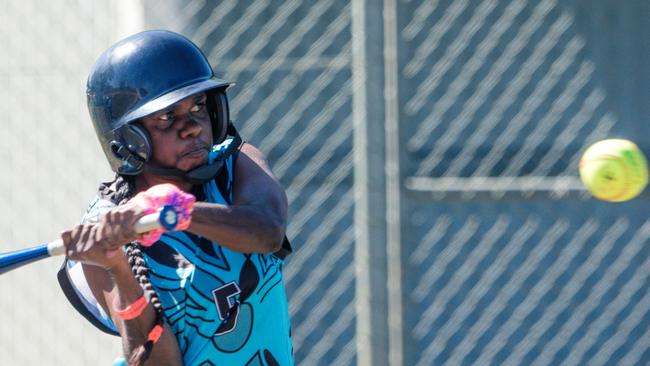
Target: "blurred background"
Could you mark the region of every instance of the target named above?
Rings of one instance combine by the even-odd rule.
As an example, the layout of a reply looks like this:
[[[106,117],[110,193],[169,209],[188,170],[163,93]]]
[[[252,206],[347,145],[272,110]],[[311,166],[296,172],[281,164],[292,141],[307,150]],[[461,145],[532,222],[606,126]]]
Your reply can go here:
[[[577,161],[587,145],[605,137],[631,138],[649,154],[650,80],[650,2],[643,0],[387,0],[380,2],[367,0],[141,1],[3,0],[0,27],[0,156],[2,161],[0,252],[54,240],[59,232],[77,223],[100,182],[113,177],[93,132],[85,104],[85,79],[92,63],[106,47],[127,35],[146,29],[169,29],[186,35],[204,50],[219,77],[238,82],[229,92],[232,117],[242,136],[265,152],[290,201],[289,235],[295,249],[285,268],[296,362],[301,365],[561,365],[644,365],[650,363],[650,222],[647,215],[648,194],[626,203],[599,203],[583,191],[577,177]],[[61,261],[58,257],[0,276],[0,365],[108,365],[121,353],[118,339],[98,332],[67,303],[54,277]]]

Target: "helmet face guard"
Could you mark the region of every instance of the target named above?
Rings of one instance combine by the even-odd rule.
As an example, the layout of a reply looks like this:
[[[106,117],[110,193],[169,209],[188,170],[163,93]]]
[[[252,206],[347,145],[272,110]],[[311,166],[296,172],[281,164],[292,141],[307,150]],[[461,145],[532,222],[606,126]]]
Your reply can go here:
[[[232,83],[216,78],[208,61],[199,48],[186,38],[176,33],[165,31],[146,31],[129,37],[117,43],[104,52],[97,60],[90,73],[87,84],[87,102],[91,118],[100,143],[113,171],[125,175],[136,175],[142,172],[151,156],[152,147],[147,131],[136,122],[142,118],[170,106],[175,103],[194,94],[205,92],[207,96],[207,106],[211,120],[214,145],[221,142],[226,138],[229,122],[229,111],[225,91]]]

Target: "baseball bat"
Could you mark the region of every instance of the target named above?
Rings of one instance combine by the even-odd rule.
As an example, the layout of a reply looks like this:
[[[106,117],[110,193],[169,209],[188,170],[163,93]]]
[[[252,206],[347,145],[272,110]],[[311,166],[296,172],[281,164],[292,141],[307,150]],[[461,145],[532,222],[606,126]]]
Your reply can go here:
[[[61,239],[57,239],[47,244],[44,244],[34,247],[0,254],[0,275],[12,270],[42,259],[53,256],[65,255],[65,248]],[[138,233],[144,233],[161,227],[167,230],[173,230],[176,226],[178,222],[177,213],[173,205],[165,205],[157,212],[144,216],[138,220],[134,226],[134,231]]]

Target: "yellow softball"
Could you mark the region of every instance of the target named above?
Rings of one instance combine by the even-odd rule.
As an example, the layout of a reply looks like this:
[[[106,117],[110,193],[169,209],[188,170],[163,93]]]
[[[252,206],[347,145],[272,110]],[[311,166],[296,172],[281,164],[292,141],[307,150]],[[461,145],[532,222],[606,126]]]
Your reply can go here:
[[[580,161],[579,170],[581,180],[594,197],[605,201],[620,202],[629,200],[640,194],[648,184],[648,168],[646,158],[636,144],[628,140],[622,139],[605,139],[597,142],[587,148]]]

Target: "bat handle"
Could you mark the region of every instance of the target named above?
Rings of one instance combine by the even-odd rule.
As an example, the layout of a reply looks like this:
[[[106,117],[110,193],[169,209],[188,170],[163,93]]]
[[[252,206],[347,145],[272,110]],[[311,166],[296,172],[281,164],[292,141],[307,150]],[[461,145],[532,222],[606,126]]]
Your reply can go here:
[[[165,205],[157,212],[141,217],[134,226],[134,231],[137,233],[145,233],[159,228],[163,228],[169,231],[173,230],[178,223],[178,215],[173,205]],[[57,239],[47,244],[47,251],[50,256],[65,255],[65,248],[62,239]]]
[[[47,251],[49,254],[49,256],[55,256],[64,255],[65,253],[65,248],[62,239],[57,239],[47,244]]]
[[[137,233],[145,233],[159,228],[163,228],[169,231],[173,230],[178,223],[178,215],[173,205],[165,205],[157,212],[144,216],[138,220],[134,226],[134,231]]]

